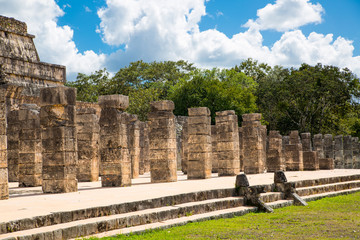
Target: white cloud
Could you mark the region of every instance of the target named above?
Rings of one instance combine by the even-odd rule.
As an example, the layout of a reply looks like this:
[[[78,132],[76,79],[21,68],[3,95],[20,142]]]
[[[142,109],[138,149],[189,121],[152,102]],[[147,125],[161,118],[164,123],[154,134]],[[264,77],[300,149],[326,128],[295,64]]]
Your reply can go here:
[[[78,72],[89,73],[102,67],[105,59],[105,55],[98,55],[94,52],[90,50],[83,53],[79,52],[73,39],[73,30],[68,26],[61,26],[57,25],[57,19],[65,14],[53,0],[29,0],[25,1],[19,0],[0,0],[0,14],[18,19],[27,23],[29,33],[35,35],[36,37],[34,41],[41,59],[43,61],[51,63],[65,65],[67,68],[68,77],[69,75],[73,80]]]
[[[258,10],[257,13],[258,18],[254,21],[255,20],[249,20],[244,26],[248,27],[256,25],[262,30],[272,29],[280,32],[284,32],[290,30],[296,29],[304,25],[312,23],[321,23],[324,10],[319,3],[313,4],[307,0],[276,0],[275,4],[268,4],[263,8]]]
[[[88,6],[84,6],[85,13],[86,12],[87,12],[91,13],[92,11]]]

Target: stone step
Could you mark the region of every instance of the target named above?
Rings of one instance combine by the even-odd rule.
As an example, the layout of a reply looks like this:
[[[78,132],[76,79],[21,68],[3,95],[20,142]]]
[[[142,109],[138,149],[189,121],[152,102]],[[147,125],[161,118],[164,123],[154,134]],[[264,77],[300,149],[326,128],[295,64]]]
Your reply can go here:
[[[278,201],[283,199],[284,198],[284,194],[280,192],[268,192],[266,193],[262,193],[260,194],[260,198],[263,202],[268,203]]]
[[[355,181],[360,180],[360,174],[353,174],[355,175],[343,176],[339,176],[323,178],[306,180],[294,181],[295,183],[296,188],[300,188],[313,186],[324,185],[334,183],[344,182]]]
[[[251,212],[256,212],[258,208],[254,207],[245,206],[239,207],[226,209],[200,214],[184,217],[153,223],[137,226],[122,229],[118,229],[111,231],[104,232],[92,235],[90,237],[96,237],[100,238],[105,237],[115,236],[119,234],[127,234],[134,233],[138,234],[142,233],[151,229],[165,229],[173,227],[178,226],[184,225],[191,222],[197,222],[210,220],[222,218],[230,218],[236,216],[241,216]],[[360,191],[360,188],[351,189],[334,192],[330,192],[303,197],[306,202],[317,200],[326,197],[330,197],[358,192]],[[293,200],[279,200],[266,204],[274,209],[285,207],[293,205]]]
[[[296,193],[300,196],[305,196],[318,194],[328,192],[334,192],[349,189],[359,188],[360,186],[360,180],[355,180],[357,181],[352,181],[333,183],[328,184],[313,186],[296,188]]]
[[[168,206],[190,202],[194,202],[220,198],[224,198],[234,196],[234,189],[218,189],[203,191],[186,193],[138,201],[128,202],[104,206],[100,206],[89,208],[70,211],[54,212],[48,215],[36,216],[37,217],[19,219],[8,222],[0,222],[0,234],[7,233],[48,226],[64,223],[80,220],[111,215],[120,214],[154,208],[158,208],[164,206]]]
[[[223,198],[213,199],[195,202],[190,202],[181,204],[143,210],[135,211],[127,213],[86,219],[74,221],[43,227],[30,229],[11,233],[1,234],[0,239],[11,239],[15,240],[26,239],[67,239],[90,235],[107,231],[158,222],[181,217],[188,216],[230,208],[241,207],[244,203],[243,198],[239,197],[229,197]]]

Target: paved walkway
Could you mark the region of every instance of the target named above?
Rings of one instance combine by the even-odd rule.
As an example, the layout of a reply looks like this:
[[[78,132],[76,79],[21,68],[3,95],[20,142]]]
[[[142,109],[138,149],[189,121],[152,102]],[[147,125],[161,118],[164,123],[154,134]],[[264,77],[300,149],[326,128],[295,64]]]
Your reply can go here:
[[[53,212],[63,211],[67,211],[92,207],[109,205],[161,197],[165,196],[198,191],[215,189],[230,188],[234,187],[235,181],[235,177],[218,177],[217,174],[213,174],[211,179],[201,180],[187,180],[185,175],[178,171],[178,182],[150,184],[149,174],[145,174],[132,181],[132,187],[102,188],[100,182],[79,183],[79,192],[60,194],[41,194],[41,187],[25,188],[18,188],[16,183],[9,183],[10,199],[0,201],[0,222],[5,222],[13,220],[49,214]],[[287,172],[285,173],[289,181],[324,178],[326,177],[341,176],[360,174],[360,169],[337,169],[335,170],[305,171],[299,172]],[[273,173],[248,175],[250,185],[267,184],[273,183]]]

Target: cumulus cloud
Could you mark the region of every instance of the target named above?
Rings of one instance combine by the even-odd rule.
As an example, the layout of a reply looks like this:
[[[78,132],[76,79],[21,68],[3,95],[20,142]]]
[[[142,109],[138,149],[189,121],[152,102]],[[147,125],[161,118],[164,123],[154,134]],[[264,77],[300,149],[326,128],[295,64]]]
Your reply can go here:
[[[277,31],[282,32],[295,29],[304,25],[312,23],[321,23],[324,10],[319,3],[313,4],[307,0],[276,0],[275,4],[268,4],[263,8],[258,10],[257,13],[258,18],[254,21],[255,20],[250,20],[243,26],[250,27],[257,27],[261,30],[265,30],[272,29]]]
[[[56,4],[54,0],[29,0],[25,1],[19,0],[0,0],[0,14],[18,19],[27,23],[29,33],[35,35],[36,37],[34,41],[40,57],[42,61],[64,65],[67,67],[68,76],[70,76],[73,80],[78,72],[88,73],[102,67],[105,59],[105,55],[99,55],[90,50],[82,53],[79,52],[73,39],[73,30],[68,26],[59,26],[57,23],[58,18],[64,15],[64,11]]]

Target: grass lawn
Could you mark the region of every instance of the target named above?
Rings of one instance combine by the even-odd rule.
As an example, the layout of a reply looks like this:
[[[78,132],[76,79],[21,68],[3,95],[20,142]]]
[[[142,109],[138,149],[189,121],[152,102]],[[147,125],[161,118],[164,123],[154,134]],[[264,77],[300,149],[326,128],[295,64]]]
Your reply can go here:
[[[176,227],[164,230],[156,230],[140,235],[121,235],[117,237],[102,239],[275,239],[285,239],[289,240],[294,239],[360,239],[360,192],[354,194],[322,199],[314,202],[309,202],[309,206],[292,206],[280,209],[276,209],[274,213],[253,213],[238,217],[227,219],[214,220],[194,223],[190,223],[184,226]]]

